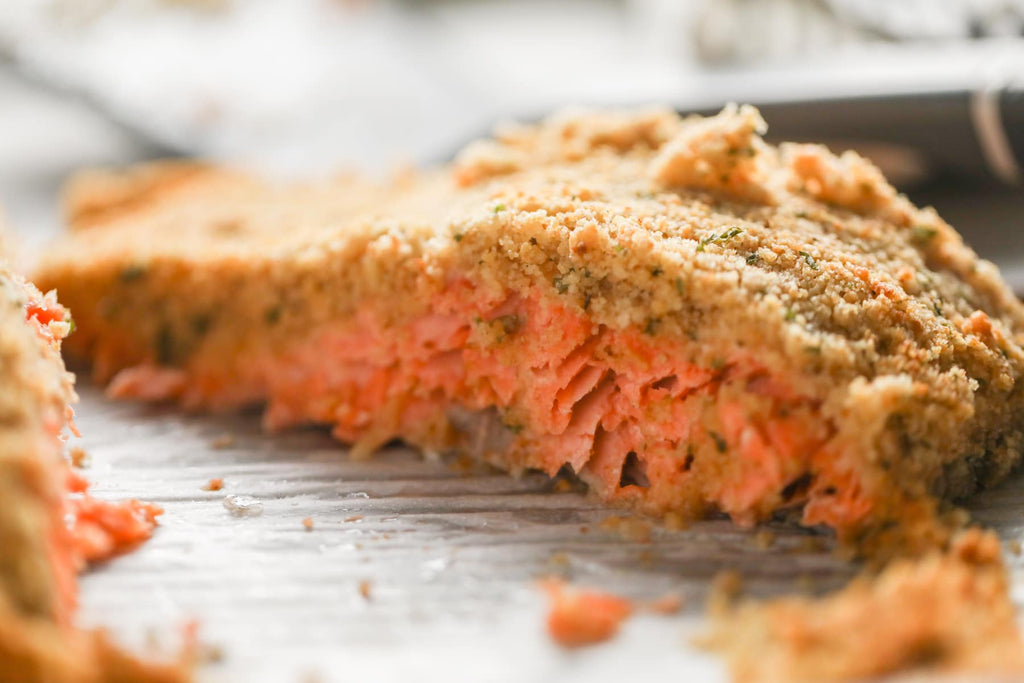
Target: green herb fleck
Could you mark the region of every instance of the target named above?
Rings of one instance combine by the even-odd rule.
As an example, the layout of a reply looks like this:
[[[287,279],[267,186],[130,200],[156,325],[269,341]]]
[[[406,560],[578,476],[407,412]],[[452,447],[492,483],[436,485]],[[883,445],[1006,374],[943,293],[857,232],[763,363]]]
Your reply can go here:
[[[158,331],[155,341],[157,361],[159,365],[167,366],[173,363],[175,355],[175,341],[171,327],[165,324]]]
[[[644,330],[645,334],[652,336],[655,334],[658,325],[660,321],[656,318],[648,318]]]
[[[816,346],[808,346],[804,348],[807,353],[819,355],[822,353],[822,349],[820,345]]]
[[[505,204],[504,203],[500,203],[494,206],[493,212],[496,214],[503,211],[507,208]]]
[[[759,260],[759,256],[756,251],[746,257],[746,264],[754,264]]]
[[[618,244],[614,244],[614,250],[618,253],[623,253],[626,251],[626,247],[622,245]]]
[[[799,255],[803,257],[805,262],[814,270],[818,270],[819,267],[817,262],[812,255],[805,251],[799,251]]]
[[[728,445],[726,441],[723,436],[714,431],[709,430],[708,434],[714,442],[717,449],[719,453],[724,453],[728,450]]]
[[[212,323],[212,316],[208,314],[197,314],[192,317],[191,322],[191,326],[193,331],[196,336],[204,336],[209,329]]]
[[[553,283],[557,291],[561,294],[565,294],[569,289],[569,283],[565,282],[564,276],[560,276],[554,279]]]
[[[524,427],[523,425],[516,423],[512,423],[504,422],[504,427],[514,434],[518,435],[523,431]]]
[[[455,233],[454,235],[453,233],[453,238],[457,243],[462,241],[462,240],[464,236],[462,233]]]
[[[722,369],[725,365],[725,361],[723,358],[715,356],[711,361],[711,365],[712,369],[717,370]]]
[[[538,243],[535,237],[530,237],[529,239],[529,243],[532,245],[537,245]]]
[[[67,320],[69,327],[68,334],[74,333],[77,328],[74,318],[69,315]]]
[[[784,317],[787,322],[793,322],[796,318],[796,314],[791,308],[786,308],[785,311]]]
[[[677,292],[682,297],[684,293],[684,284],[681,278],[677,277],[675,280],[675,285]]]
[[[744,232],[742,228],[734,227],[720,234],[713,233],[700,241],[696,251],[703,252],[706,246],[713,243],[721,243],[733,238]]]
[[[517,315],[510,314],[498,317],[497,319],[506,335],[511,335],[523,328],[523,320]]]
[[[282,317],[283,311],[282,307],[279,304],[266,310],[264,314],[264,319],[267,325],[274,325],[278,323]]]
[[[661,266],[656,266],[651,270],[651,274],[654,278],[659,276],[664,272]]]
[[[119,278],[121,282],[127,283],[136,281],[142,279],[146,274],[146,270],[144,266],[138,265],[132,265],[124,268],[120,271]]]
[[[933,303],[933,309],[936,315],[941,317],[943,314],[942,310],[938,303]]]
[[[933,239],[938,234],[938,230],[936,228],[924,225],[915,225],[912,229],[912,240],[919,243],[926,243]]]
[[[592,295],[590,293],[586,293],[584,299],[583,308],[585,311],[588,310],[592,299]]]

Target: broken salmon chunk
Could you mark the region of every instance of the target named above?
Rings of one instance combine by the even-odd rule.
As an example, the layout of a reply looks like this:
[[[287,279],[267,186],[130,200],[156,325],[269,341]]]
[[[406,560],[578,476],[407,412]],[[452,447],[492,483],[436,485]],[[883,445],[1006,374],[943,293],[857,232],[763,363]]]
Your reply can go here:
[[[747,526],[783,511],[797,512],[805,525],[828,525],[847,544],[869,553],[915,553],[949,541],[941,501],[957,500],[1004,478],[1019,461],[1024,443],[1024,309],[992,265],[979,259],[932,209],[918,209],[893,189],[869,162],[850,152],[838,157],[814,145],[770,146],[761,139],[766,124],[751,107],[729,107],[713,118],[680,117],[670,111],[564,113],[537,125],[507,127],[467,148],[448,166],[378,182],[352,177],[302,185],[278,185],[228,169],[167,166],[164,184],[159,167],[94,174],[75,183],[67,205],[72,231],[53,247],[37,274],[42,286],[59,290],[80,325],[66,351],[88,361],[113,396],[176,401],[190,410],[220,410],[265,403],[264,423],[272,430],[304,423],[326,424],[361,457],[396,437],[423,448],[467,453],[510,471],[574,472],[605,502],[689,519],[720,511]]]
[[[3,681],[90,683],[113,680],[178,683],[191,678],[183,661],[163,664],[140,661],[118,649],[102,632],[85,632],[73,627],[77,597],[76,576],[89,562],[102,561],[150,537],[160,508],[134,500],[118,503],[97,500],[88,495],[86,482],[74,471],[64,452],[68,432],[74,432],[71,404],[76,400],[72,375],[67,372],[59,351],[62,340],[72,329],[71,317],[52,293],[44,294],[7,268],[0,253],[0,670]]]

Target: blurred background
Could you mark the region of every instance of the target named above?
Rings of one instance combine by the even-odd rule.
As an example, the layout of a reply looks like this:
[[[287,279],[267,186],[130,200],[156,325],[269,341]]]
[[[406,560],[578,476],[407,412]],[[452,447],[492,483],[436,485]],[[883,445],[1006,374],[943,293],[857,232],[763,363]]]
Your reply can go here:
[[[998,262],[1018,290],[1024,292],[1024,190],[1019,182],[1024,143],[1024,0],[5,0],[0,6],[0,203],[31,252],[59,230],[58,188],[68,174],[83,166],[114,165],[155,157],[202,156],[289,178],[317,176],[355,167],[379,174],[399,164],[443,162],[468,140],[486,133],[498,121],[535,119],[558,107],[667,104],[683,111],[712,111],[729,101],[759,103],[776,138],[826,141],[835,148],[855,147],[871,156],[914,200],[936,205],[981,254]]]

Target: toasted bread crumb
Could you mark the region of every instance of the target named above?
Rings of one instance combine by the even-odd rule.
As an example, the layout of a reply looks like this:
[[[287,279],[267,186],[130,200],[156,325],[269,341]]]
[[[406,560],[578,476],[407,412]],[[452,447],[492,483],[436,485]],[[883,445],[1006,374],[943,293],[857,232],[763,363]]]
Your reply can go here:
[[[234,436],[230,434],[222,434],[213,439],[210,443],[210,447],[217,450],[229,448],[235,444],[236,440]]]
[[[1007,573],[999,555],[999,541],[993,534],[974,529],[959,534],[948,551],[937,551],[919,560],[895,560],[876,576],[864,575],[837,592],[820,598],[788,597],[763,602],[747,601],[712,612],[713,630],[704,644],[727,655],[734,680],[739,682],[863,680],[905,671],[966,675],[990,674],[1019,680],[1024,673],[1024,646],[1009,593]]]
[[[312,531],[314,527],[314,522],[312,517],[307,517],[302,520],[302,524],[306,531]]]
[[[224,485],[224,480],[221,478],[211,478],[206,484],[202,486],[202,489],[206,491],[219,491],[223,489]]]
[[[364,599],[368,601],[372,599],[372,582],[368,580],[364,580],[359,583],[358,589],[360,594]]]
[[[342,521],[347,522],[354,522],[362,520],[364,518],[363,515],[357,515],[352,515],[347,517]]]
[[[628,517],[612,515],[601,521],[600,526],[603,530],[618,533],[623,539],[628,541],[646,543],[650,541],[651,533],[651,525],[649,521],[635,517]]]
[[[776,540],[776,534],[768,530],[762,530],[758,531],[752,538],[752,541],[755,547],[760,550],[768,550],[773,546]]]
[[[74,467],[82,469],[87,468],[90,464],[91,459],[87,452],[82,447],[72,447],[69,451],[69,456],[71,463]]]

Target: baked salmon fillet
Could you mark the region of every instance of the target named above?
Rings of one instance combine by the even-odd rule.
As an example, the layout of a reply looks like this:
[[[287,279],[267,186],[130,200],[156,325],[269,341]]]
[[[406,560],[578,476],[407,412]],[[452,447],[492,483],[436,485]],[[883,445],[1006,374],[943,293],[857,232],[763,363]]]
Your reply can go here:
[[[113,396],[176,401],[189,409],[218,410],[264,402],[266,428],[323,422],[359,456],[397,438],[427,449],[463,451],[509,471],[574,472],[602,499],[651,513],[693,519],[719,510],[745,526],[790,509],[807,525],[828,525],[845,543],[913,551],[945,541],[939,501],[962,498],[1005,477],[1021,458],[1024,417],[1024,309],[990,263],[979,259],[932,209],[918,209],[891,187],[872,164],[850,152],[836,157],[821,146],[765,144],[765,124],[755,109],[730,107],[714,118],[683,118],[666,111],[560,114],[534,126],[511,126],[464,149],[452,165],[379,183],[346,177],[317,185],[281,186],[226,169],[176,163],[86,174],[71,184],[67,209],[73,231],[52,249],[37,275],[42,286],[59,290],[79,325],[66,350],[88,360]]]
[[[88,562],[101,561],[150,537],[159,508],[134,501],[112,504],[88,497],[85,481],[73,471],[64,453],[66,433],[74,429],[70,404],[74,401],[73,376],[66,371],[60,355],[60,343],[71,328],[71,318],[51,293],[45,295],[0,264],[0,679],[13,682],[100,683],[104,681],[184,681],[189,677],[185,668],[176,664],[164,666],[142,662],[121,651],[102,633],[75,630],[72,621],[76,599],[76,575]]]

